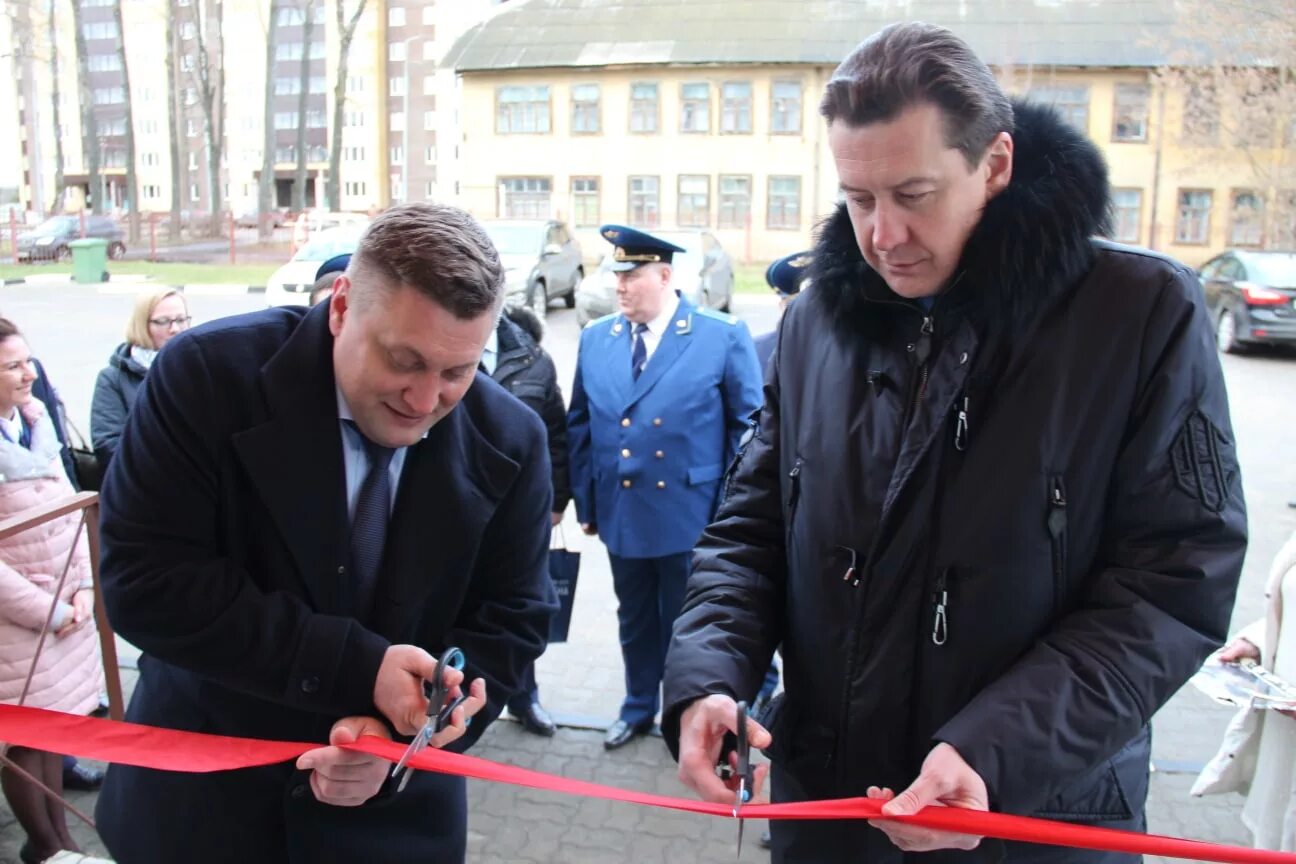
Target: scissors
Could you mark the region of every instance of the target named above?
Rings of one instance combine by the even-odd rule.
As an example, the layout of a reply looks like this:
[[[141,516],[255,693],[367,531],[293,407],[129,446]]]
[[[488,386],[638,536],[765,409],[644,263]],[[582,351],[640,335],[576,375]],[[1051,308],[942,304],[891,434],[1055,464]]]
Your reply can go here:
[[[446,669],[463,670],[466,657],[460,648],[450,647],[442,654],[438,663],[435,682],[422,681],[423,692],[428,701],[426,722],[414,737],[400,760],[393,769],[391,778],[400,777],[397,793],[405,788],[412,774],[408,764],[413,757],[427,747],[432,737],[443,730],[449,724],[452,712],[468,698],[464,693],[451,699],[451,689],[446,683]]]
[[[750,744],[747,732],[748,707],[746,701],[739,701],[736,707],[736,719],[733,751],[736,758],[736,765],[731,767],[725,758],[727,752],[721,757],[725,764],[719,766],[719,775],[726,780],[737,778],[738,782],[735,792],[733,815],[738,821],[737,856],[741,857],[741,852],[745,821],[740,817],[741,806],[751,800],[754,781],[754,770],[750,757]]]

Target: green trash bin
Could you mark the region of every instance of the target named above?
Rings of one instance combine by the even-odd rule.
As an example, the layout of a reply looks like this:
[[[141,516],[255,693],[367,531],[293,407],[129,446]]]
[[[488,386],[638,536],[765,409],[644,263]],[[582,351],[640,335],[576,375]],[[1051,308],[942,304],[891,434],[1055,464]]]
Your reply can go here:
[[[85,238],[72,241],[68,243],[72,256],[73,280],[80,283],[99,283],[107,280],[108,276],[106,268],[108,257],[107,253],[108,241],[100,238]]]

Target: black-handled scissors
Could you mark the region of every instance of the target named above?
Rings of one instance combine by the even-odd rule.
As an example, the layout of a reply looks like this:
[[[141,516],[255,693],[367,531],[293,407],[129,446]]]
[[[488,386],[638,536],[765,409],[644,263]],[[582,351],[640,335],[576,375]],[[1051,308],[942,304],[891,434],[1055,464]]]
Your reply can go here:
[[[426,722],[415,736],[392,772],[392,778],[401,777],[396,792],[404,790],[412,774],[408,764],[413,757],[427,747],[431,738],[449,725],[453,711],[468,699],[465,693],[451,698],[452,689],[446,682],[446,669],[463,670],[465,663],[465,655],[458,647],[451,647],[444,652],[438,662],[435,682],[422,681],[423,691],[428,701]]]
[[[750,801],[753,793],[754,779],[754,768],[751,762],[747,724],[749,710],[746,702],[739,701],[736,706],[735,731],[732,736],[727,734],[721,754],[717,774],[726,781],[737,779],[738,783],[735,792],[733,816],[739,820],[738,831],[737,851],[740,858],[743,836],[744,821],[740,816],[741,806]],[[729,765],[728,758],[729,753],[734,753],[734,765]]]

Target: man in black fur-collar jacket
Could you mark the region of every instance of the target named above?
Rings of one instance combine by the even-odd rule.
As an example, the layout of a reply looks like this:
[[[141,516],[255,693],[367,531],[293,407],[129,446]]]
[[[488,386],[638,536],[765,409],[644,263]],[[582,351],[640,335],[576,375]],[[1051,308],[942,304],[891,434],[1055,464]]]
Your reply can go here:
[[[866,796],[883,799],[889,816],[937,803],[1141,830],[1148,780],[1150,719],[1224,638],[1246,545],[1245,513],[1225,390],[1197,280],[1187,267],[1149,252],[1102,242],[1109,205],[1106,169],[1096,148],[1047,109],[1011,103],[965,43],[941,28],[909,23],[886,29],[859,46],[829,81],[822,107],[845,201],[819,232],[809,292],[784,317],[758,423],[726,477],[723,505],[698,545],[684,610],[677,621],[666,669],[663,730],[687,783],[711,801],[734,800],[714,769],[737,697],[754,692],[776,646],[783,646],[786,693],[750,735],[773,758],[773,801]],[[904,861],[1127,862],[1136,857],[984,840],[912,828],[893,821],[787,821],[773,823],[774,862]]]

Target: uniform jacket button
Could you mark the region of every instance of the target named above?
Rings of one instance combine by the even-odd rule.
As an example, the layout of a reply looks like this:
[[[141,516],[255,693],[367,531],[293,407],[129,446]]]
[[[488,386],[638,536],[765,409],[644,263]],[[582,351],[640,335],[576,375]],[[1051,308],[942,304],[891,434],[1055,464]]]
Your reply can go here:
[[[658,489],[665,489],[666,485],[665,481],[658,481],[656,485]]]
[[[659,459],[665,458],[664,457],[664,452],[660,450],[659,450],[655,452],[655,457]]]
[[[621,421],[621,427],[628,427],[632,424],[629,418],[623,418]]]
[[[654,426],[662,426],[662,420],[659,416],[652,421]]]
[[[629,458],[631,455],[631,451],[628,449],[622,449],[621,454],[622,458]]]
[[[320,689],[320,682],[318,677],[312,676],[302,679],[301,686],[301,690],[307,694],[314,694]]]
[[[631,488],[633,482],[629,479],[624,479],[622,482],[622,488]]]

